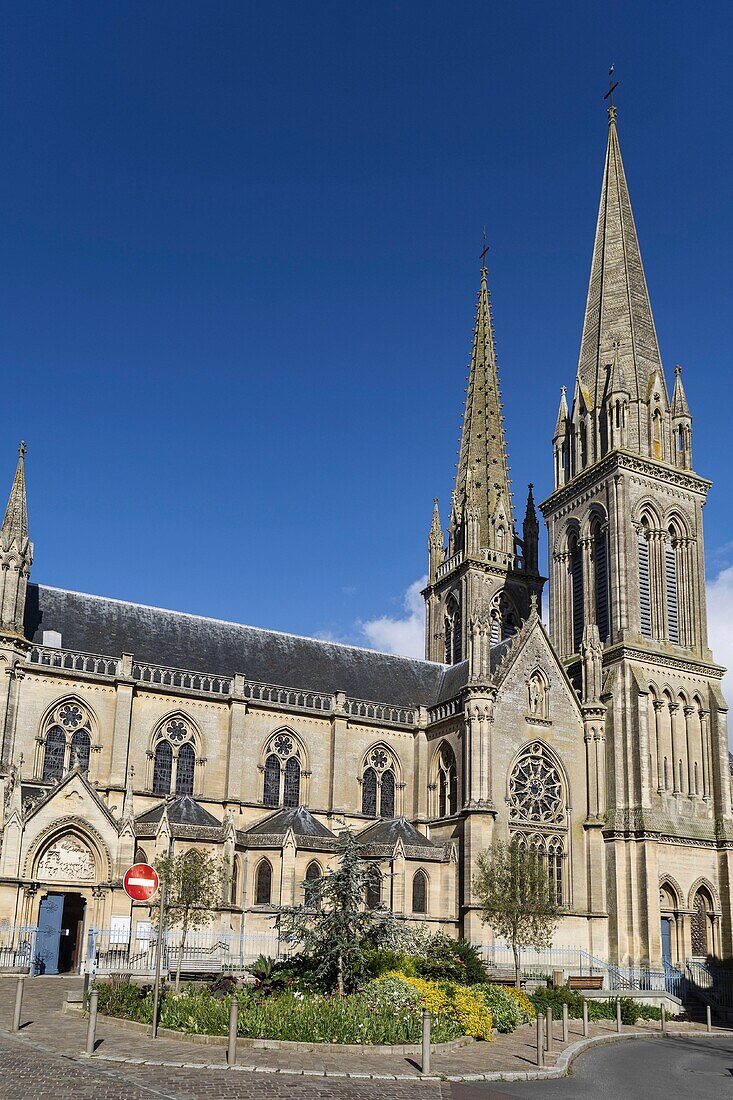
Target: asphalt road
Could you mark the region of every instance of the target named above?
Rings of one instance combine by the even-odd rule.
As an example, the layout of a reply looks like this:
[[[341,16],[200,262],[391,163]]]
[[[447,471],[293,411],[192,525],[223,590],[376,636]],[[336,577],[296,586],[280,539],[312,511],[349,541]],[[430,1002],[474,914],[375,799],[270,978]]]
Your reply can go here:
[[[491,1097],[515,1097],[530,1100],[667,1100],[733,1100],[733,1038],[698,1039],[686,1038],[630,1041],[606,1046],[584,1054],[573,1064],[571,1076],[553,1081],[475,1086],[453,1084],[451,1089],[452,1100],[487,1100]]]

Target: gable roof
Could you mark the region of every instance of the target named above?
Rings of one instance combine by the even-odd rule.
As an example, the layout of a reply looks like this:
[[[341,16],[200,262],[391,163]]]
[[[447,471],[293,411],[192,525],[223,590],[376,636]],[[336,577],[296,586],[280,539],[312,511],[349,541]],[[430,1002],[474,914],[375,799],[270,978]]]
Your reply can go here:
[[[107,655],[130,653],[140,662],[230,676],[239,673],[252,680],[327,693],[341,691],[352,697],[403,706],[430,706],[436,697],[445,665],[354,647],[96,596],[32,584],[28,586],[25,619],[25,636],[37,644],[43,644],[43,631],[58,631],[64,648]]]
[[[431,849],[440,850],[438,846],[422,834],[404,817],[388,819],[382,819],[365,828],[357,837],[357,844],[361,847],[384,846],[392,850],[397,842],[401,841],[406,849]]]
[[[76,779],[98,808],[117,830],[119,824],[108,807],[94,788],[90,783],[86,775],[78,768],[72,768],[59,782],[54,784],[47,790],[40,786],[36,788],[40,795],[36,794],[36,799],[28,809],[26,815],[26,819],[30,819]],[[26,785],[22,782],[21,791],[26,790]]]
[[[167,805],[168,817],[171,825],[179,825],[196,826],[210,828],[221,828],[222,823],[197,802],[190,795],[174,796],[168,801],[164,800],[154,807],[136,816],[135,820],[136,824],[144,825],[157,824],[161,821],[164,811]]]
[[[248,829],[243,831],[243,835],[285,835],[291,828],[295,836],[325,837],[333,838],[333,834],[304,807],[300,806],[296,808],[280,809],[264,818]]]

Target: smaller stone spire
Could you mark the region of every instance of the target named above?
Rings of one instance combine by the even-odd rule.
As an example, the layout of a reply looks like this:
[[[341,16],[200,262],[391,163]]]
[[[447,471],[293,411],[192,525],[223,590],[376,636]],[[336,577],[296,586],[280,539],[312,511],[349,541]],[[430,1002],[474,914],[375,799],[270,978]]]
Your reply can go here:
[[[444,557],[444,540],[440,517],[438,497],[434,497],[432,521],[428,539],[429,559],[429,572],[431,583],[436,578],[438,568]]]
[[[565,434],[569,413],[566,396],[567,392],[566,386],[561,386],[561,394],[554,434],[555,439]]]
[[[526,510],[523,525],[523,555],[525,572],[537,575],[539,569],[538,562],[539,526],[533,494],[533,483],[529,483]]]
[[[24,461],[27,450],[25,442],[21,441],[18,450],[18,461],[2,527],[2,538],[4,546],[9,546],[11,542],[15,542],[17,549],[22,550],[28,543],[28,524]]]
[[[678,417],[689,417],[691,420],[691,416],[682,381],[682,368],[679,364],[675,366],[675,383],[672,402],[670,411],[673,418]]]
[[[134,766],[130,765],[127,775],[125,791],[122,810],[122,820],[133,821],[135,816],[134,811],[133,781],[134,773]]]

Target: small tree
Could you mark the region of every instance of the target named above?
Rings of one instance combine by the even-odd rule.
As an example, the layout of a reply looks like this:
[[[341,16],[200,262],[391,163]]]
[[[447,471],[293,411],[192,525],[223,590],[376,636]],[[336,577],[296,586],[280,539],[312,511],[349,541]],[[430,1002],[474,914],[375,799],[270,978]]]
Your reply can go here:
[[[374,862],[362,860],[354,835],[348,829],[342,836],[339,866],[304,885],[307,904],[281,909],[279,916],[282,941],[298,946],[314,960],[317,980],[336,987],[340,994],[353,991],[368,972],[363,949],[368,946],[378,946],[392,936],[396,922],[390,911],[380,904],[368,904],[381,885],[382,875]]]
[[[482,911],[482,920],[490,924],[494,932],[511,946],[514,958],[515,984],[519,987],[521,948],[549,946],[561,910],[553,894],[545,861],[535,849],[527,848],[514,839],[507,845],[497,841],[491,849],[481,852],[478,858],[478,871],[474,878],[473,887]]]
[[[175,986],[177,993],[180,987],[181,964],[189,931],[199,929],[209,924],[221,901],[224,867],[222,861],[206,852],[195,849],[191,849],[176,856],[163,855],[154,862],[160,878],[162,896],[164,883],[166,887],[166,901],[163,923],[163,927],[181,926],[181,937],[177,960]],[[160,920],[160,904],[155,912]]]

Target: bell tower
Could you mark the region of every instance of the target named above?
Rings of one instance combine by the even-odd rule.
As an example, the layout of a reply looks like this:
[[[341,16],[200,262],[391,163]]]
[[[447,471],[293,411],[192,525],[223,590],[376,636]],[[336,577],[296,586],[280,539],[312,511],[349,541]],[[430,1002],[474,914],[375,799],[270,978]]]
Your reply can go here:
[[[486,266],[482,266],[457,472],[449,519],[447,547],[444,541],[437,499],[429,536],[429,579],[423,594],[426,602],[426,659],[453,664],[467,659],[471,622],[478,607],[488,609],[492,645],[515,632],[530,612],[532,594],[540,600],[544,579],[538,573],[538,526],[531,486],[523,528],[523,539],[517,536],[514,519]]]

